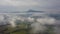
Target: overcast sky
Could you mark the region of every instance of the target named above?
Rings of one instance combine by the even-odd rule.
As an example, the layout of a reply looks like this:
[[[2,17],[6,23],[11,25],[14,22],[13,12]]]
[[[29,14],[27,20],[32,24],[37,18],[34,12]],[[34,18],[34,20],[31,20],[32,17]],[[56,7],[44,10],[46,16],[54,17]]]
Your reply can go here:
[[[25,11],[30,9],[43,11],[52,12],[58,12],[59,14],[60,10],[60,0],[0,0],[0,12],[3,11],[3,12],[6,11]]]

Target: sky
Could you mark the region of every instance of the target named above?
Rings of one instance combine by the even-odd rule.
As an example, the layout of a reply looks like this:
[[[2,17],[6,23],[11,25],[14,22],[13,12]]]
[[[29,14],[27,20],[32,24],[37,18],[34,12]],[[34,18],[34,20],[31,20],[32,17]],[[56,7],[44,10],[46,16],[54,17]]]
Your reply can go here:
[[[4,12],[9,11],[7,12],[16,11],[26,11],[30,9],[42,11],[46,11],[52,13],[60,13],[60,0],[0,0],[0,12]]]

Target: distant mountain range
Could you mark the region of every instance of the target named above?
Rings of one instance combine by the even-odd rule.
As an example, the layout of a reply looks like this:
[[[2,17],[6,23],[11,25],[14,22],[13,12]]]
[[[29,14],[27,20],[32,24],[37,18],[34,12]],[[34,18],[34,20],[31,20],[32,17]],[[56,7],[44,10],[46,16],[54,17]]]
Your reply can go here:
[[[31,10],[26,11],[29,12],[34,12],[43,13],[45,11],[41,11]]]
[[[24,12],[18,11],[13,11],[9,12],[11,11],[0,12],[1,13],[29,13],[34,12],[39,13],[43,13],[45,11],[39,11],[33,10],[30,10],[26,11],[22,11]]]
[[[49,14],[49,16],[54,18],[58,20],[60,20],[60,14]]]

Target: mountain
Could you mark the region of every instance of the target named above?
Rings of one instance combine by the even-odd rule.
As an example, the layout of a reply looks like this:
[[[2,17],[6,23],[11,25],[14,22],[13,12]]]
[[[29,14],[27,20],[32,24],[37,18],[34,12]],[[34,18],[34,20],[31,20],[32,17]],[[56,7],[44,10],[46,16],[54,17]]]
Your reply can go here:
[[[27,11],[28,13],[31,12],[42,13],[45,11],[41,11],[33,10],[29,10]]]

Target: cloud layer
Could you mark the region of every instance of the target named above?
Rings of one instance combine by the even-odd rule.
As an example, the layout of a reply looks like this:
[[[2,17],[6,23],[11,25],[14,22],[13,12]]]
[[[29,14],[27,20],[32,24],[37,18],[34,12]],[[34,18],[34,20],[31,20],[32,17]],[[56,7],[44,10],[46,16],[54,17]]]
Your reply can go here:
[[[54,12],[58,11],[59,13],[60,9],[60,0],[0,0],[0,11],[6,10],[7,11],[11,11],[9,10],[15,11],[19,11],[31,9],[37,10],[50,11],[56,11]]]

